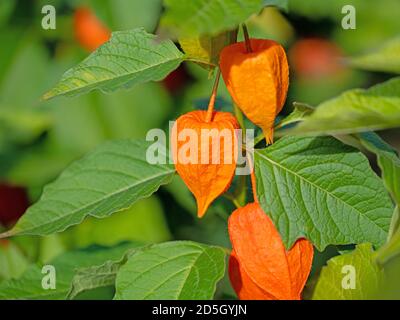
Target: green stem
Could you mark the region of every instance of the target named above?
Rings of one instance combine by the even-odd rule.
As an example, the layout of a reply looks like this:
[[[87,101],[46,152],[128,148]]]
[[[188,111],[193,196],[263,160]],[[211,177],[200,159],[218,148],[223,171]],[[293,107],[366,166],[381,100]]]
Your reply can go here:
[[[229,44],[232,44],[237,42],[237,37],[239,30],[239,28],[237,28],[229,32]]]
[[[235,196],[230,193],[225,193],[224,196],[226,198],[232,202],[235,206],[236,208],[240,208],[242,206],[239,201]]]
[[[245,44],[247,53],[249,53],[253,52],[251,45],[251,43],[248,31],[246,24],[243,23],[242,26],[244,36],[245,40]]]
[[[217,94],[221,72],[220,68],[218,68],[215,81],[213,87],[212,92],[209,103],[206,118],[206,123],[211,122],[214,111],[215,102]]]
[[[241,129],[243,130],[242,135],[244,136],[245,125],[244,124],[244,119],[243,114],[238,106],[233,102],[233,105],[235,117],[236,117]]]
[[[238,208],[242,207],[246,201],[246,193],[247,181],[246,176],[240,176],[238,185],[233,194],[227,193],[224,195]],[[246,128],[244,122],[244,117],[242,111],[238,107],[232,99],[233,109],[234,113],[237,120],[242,131],[242,143],[246,142],[245,141],[246,133]],[[237,43],[238,27],[236,29],[230,32],[230,44]],[[247,29],[245,25],[243,25],[244,31],[248,35]],[[243,150],[239,150],[240,153]],[[251,45],[250,48],[251,51]]]
[[[235,198],[236,198],[240,205],[242,206],[245,204],[246,200],[246,194],[247,180],[246,176],[242,175],[238,177],[239,181],[238,186],[236,189],[234,193]]]

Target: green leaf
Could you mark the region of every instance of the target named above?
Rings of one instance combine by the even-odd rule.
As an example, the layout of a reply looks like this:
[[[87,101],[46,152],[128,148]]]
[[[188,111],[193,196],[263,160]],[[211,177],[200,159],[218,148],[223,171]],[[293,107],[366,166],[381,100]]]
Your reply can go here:
[[[113,30],[125,30],[142,27],[148,32],[154,31],[156,27],[162,7],[162,0],[128,0],[130,1],[122,0],[104,0],[100,1],[96,0],[90,0],[88,6],[94,9],[100,18],[104,18],[104,22]],[[82,5],[77,0],[77,6]]]
[[[397,206],[393,215],[392,218],[391,224],[388,236],[388,239],[391,239],[393,236],[395,232],[397,232],[400,226],[400,211],[398,206]]]
[[[26,110],[18,108],[12,108],[0,106],[0,141],[4,142],[5,141],[13,143],[30,143],[47,129],[50,127],[51,121],[50,117],[43,113],[35,112],[31,110]]]
[[[126,264],[122,267],[118,273],[116,281],[116,294],[115,299],[122,300],[122,299],[153,300],[160,299],[185,300],[212,299],[216,289],[217,282],[223,277],[225,269],[225,253],[222,248],[209,246],[192,242],[184,241],[179,242],[170,242],[151,246],[142,249],[129,258]]]
[[[44,142],[24,151],[12,164],[7,174],[6,179],[13,183],[37,188],[42,190],[43,186],[53,180],[73,161],[81,157],[106,140],[144,137],[151,128],[159,128],[168,120],[173,106],[170,97],[160,83],[150,82],[135,86],[130,90],[121,90],[109,95],[105,95],[97,92],[69,99],[53,99],[49,108],[53,122],[53,127],[48,133],[47,138]]]
[[[394,258],[398,257],[400,254],[400,230],[399,226],[400,222],[399,219],[400,214],[399,207],[396,207],[393,217],[391,227],[391,232],[389,235],[389,241],[378,251],[377,256],[377,261],[382,265],[387,263]]]
[[[186,38],[182,38],[178,40],[188,60],[195,62],[207,68],[214,67],[218,66],[219,62],[219,56],[220,52],[224,47],[230,43],[230,32],[224,32],[214,37],[206,36],[201,36]]]
[[[399,275],[400,265],[400,256],[398,255],[384,264],[384,268],[385,278],[384,283],[380,289],[378,295],[379,299],[386,300],[400,300],[400,290],[399,292],[400,284],[400,279]]]
[[[3,32],[0,38],[1,43],[6,44],[0,55],[0,104],[6,106],[11,106],[14,110],[18,108],[25,109],[38,109],[37,103],[41,96],[48,86],[53,70],[53,65],[50,61],[47,48],[43,45],[42,40],[35,35],[35,32],[26,32],[22,33],[10,30],[7,32]]]
[[[176,69],[183,60],[183,55],[170,40],[161,40],[154,35],[146,33],[143,28],[133,29],[134,30],[114,32],[110,41],[103,45],[77,66],[71,69],[65,73],[59,83],[54,88],[44,95],[43,99],[49,99],[61,95],[74,96],[94,90],[98,89],[104,92],[110,92],[123,87],[130,87],[137,84],[150,81],[158,81],[164,78],[171,72]]]
[[[397,37],[380,46],[373,51],[350,59],[350,63],[354,66],[362,69],[374,71],[380,71],[400,74],[400,37]]]
[[[115,286],[115,282],[117,274],[119,270],[136,251],[136,248],[127,251],[121,259],[117,260],[110,260],[101,265],[78,269],[75,273],[75,275],[72,280],[70,291],[68,292],[67,299],[74,299],[79,295],[84,292],[89,291],[100,288],[111,286]]]
[[[126,251],[139,245],[137,244],[125,244],[112,248],[92,248],[84,250],[65,253],[47,264],[54,266],[56,273],[56,289],[52,290],[45,290],[42,286],[42,279],[46,274],[42,274],[42,265],[31,265],[20,278],[6,281],[0,284],[0,299],[37,299],[44,300],[65,299],[67,294],[70,289],[71,283],[76,269],[83,268],[104,263],[109,260],[117,260],[122,258]]]
[[[308,115],[314,112],[315,109],[313,107],[306,104],[294,102],[293,104],[294,106],[294,110],[286,117],[281,121],[279,123],[276,127],[276,128],[280,128],[303,120]]]
[[[24,272],[28,265],[27,259],[23,254],[19,248],[13,243],[6,240],[0,240],[0,284],[3,280],[7,280],[13,278],[17,278]]]
[[[239,24],[246,21],[252,14],[257,14],[264,6],[271,5],[278,5],[284,8],[286,4],[286,0],[278,1],[280,0],[193,0],[189,1],[175,0],[165,0],[164,2],[167,9],[166,13],[162,21],[164,25],[171,27],[180,35],[215,35],[222,31],[226,31],[234,28]]]
[[[0,26],[3,26],[8,20],[11,15],[13,10],[14,10],[16,5],[16,1],[14,0],[11,0],[7,1],[2,1],[0,4]]]
[[[72,286],[71,290],[67,294],[66,298],[71,300],[76,298],[83,293],[101,288],[111,287],[114,286],[116,274],[120,267],[118,263],[111,261],[107,261],[104,265],[92,267],[87,268],[78,270],[72,281]]]
[[[318,106],[313,114],[308,117],[294,129],[285,130],[283,133],[288,135],[299,134],[321,135],[336,134],[346,134],[359,132],[370,131],[392,128],[400,126],[400,76],[378,85],[374,86],[367,90],[361,89],[349,90],[338,97],[327,101]]]
[[[10,232],[0,235],[0,237],[15,235],[46,235],[62,231],[69,227],[80,223],[85,217],[90,216],[98,218],[104,218],[115,212],[128,208],[138,200],[148,197],[162,185],[170,182],[175,172],[174,166],[169,164],[161,165],[148,163],[146,159],[146,152],[151,143],[141,141],[125,140],[116,140],[104,144],[82,159],[77,161],[64,171],[56,181],[45,187],[41,199],[26,212]]]
[[[378,164],[382,172],[382,177],[386,187],[390,192],[399,206],[400,202],[400,160],[398,156],[397,151],[390,146],[375,133],[371,132],[359,134],[358,136],[363,146],[369,150],[377,155]]]
[[[393,211],[393,205],[381,181],[371,169],[367,159],[362,153],[351,147],[345,145],[331,137],[295,137],[284,137],[267,149],[255,151],[255,169],[258,199],[264,211],[270,215],[281,234],[286,247],[290,248],[297,238],[305,237],[314,243],[321,252],[328,244],[348,244],[369,242],[377,246],[382,245],[386,239]]]
[[[354,251],[350,253],[335,257],[328,261],[327,266],[323,268],[319,277],[313,296],[313,300],[358,300],[373,299],[375,296],[383,280],[383,273],[379,268],[375,262],[373,249],[371,244],[359,244]],[[352,284],[347,280],[351,277],[353,270],[355,273],[355,289],[347,288],[346,284]]]
[[[163,25],[168,27],[180,36],[192,36],[215,35],[221,32],[234,29],[240,24],[244,22],[253,15],[259,13],[264,7],[271,6],[275,6],[288,12],[288,0],[193,0],[185,2],[178,0],[163,0],[167,10],[161,21]]]
[[[264,6],[274,6],[282,9],[287,12],[289,10],[288,7],[289,5],[288,1],[290,0],[264,0],[263,3]]]
[[[38,251],[39,249],[37,260],[42,262],[45,263],[52,260],[63,253],[67,251],[67,247],[62,238],[60,234],[54,234],[49,236],[41,237],[39,239],[39,246]]]
[[[74,247],[78,247],[83,248],[94,244],[106,246],[110,246],[125,241],[138,241],[141,243],[155,243],[167,241],[171,238],[163,210],[162,205],[155,196],[151,196],[136,203],[126,210],[116,213],[109,217],[102,219],[88,218],[82,223],[70,229],[61,235]],[[103,236],[107,233],[107,237]]]

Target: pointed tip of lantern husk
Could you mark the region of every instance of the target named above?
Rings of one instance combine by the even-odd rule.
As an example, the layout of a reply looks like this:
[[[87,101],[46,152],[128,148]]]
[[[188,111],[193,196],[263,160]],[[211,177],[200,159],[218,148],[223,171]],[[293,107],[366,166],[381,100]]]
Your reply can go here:
[[[198,208],[197,215],[200,219],[201,218],[205,215],[209,207],[210,203],[209,203],[206,201],[197,200],[197,206]]]
[[[264,129],[263,131],[266,142],[268,145],[272,145],[274,141],[274,128],[267,128],[269,129]]]
[[[202,218],[205,214],[208,208],[209,207],[199,207],[197,213],[198,218]]]

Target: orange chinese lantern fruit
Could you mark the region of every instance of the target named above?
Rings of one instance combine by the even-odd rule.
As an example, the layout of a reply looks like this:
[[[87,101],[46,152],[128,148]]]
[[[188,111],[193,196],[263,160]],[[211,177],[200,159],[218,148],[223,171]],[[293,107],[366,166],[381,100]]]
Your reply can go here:
[[[247,274],[237,259],[236,255],[233,250],[229,258],[229,266],[228,268],[230,280],[233,287],[238,296],[242,300],[275,300],[275,298],[270,295],[255,283]]]
[[[226,112],[213,112],[211,120],[207,122],[207,112],[197,110],[185,114],[178,118],[173,129],[171,143],[176,170],[196,199],[197,203],[199,217],[203,217],[211,203],[228,189],[234,176],[236,167],[237,155],[236,149],[237,143],[237,138],[235,130],[239,128],[236,118],[230,113]]]
[[[232,285],[239,298],[243,300],[299,300],[311,269],[313,257],[313,246],[307,239],[299,239],[289,251],[286,250],[279,234],[272,221],[263,211],[258,203],[251,203],[235,211],[229,219],[228,229],[233,248],[229,263],[229,274]]]
[[[91,52],[95,50],[110,39],[111,33],[109,29],[103,24],[89,8],[84,7],[80,7],[75,11],[74,18],[74,27],[75,37],[81,46],[85,49]]]
[[[247,117],[251,121],[262,129],[267,143],[273,143],[274,123],[276,117],[283,107],[286,99],[289,83],[289,69],[285,51],[281,45],[276,42],[271,40],[255,39],[251,39],[250,44],[252,51],[248,52],[246,48],[245,42],[241,42],[233,44],[224,48],[220,55],[220,66],[223,78],[228,90],[234,101]]]

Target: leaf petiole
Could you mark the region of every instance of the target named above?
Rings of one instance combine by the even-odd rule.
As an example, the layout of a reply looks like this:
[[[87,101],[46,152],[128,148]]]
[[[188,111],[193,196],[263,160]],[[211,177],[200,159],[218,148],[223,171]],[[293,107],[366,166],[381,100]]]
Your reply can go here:
[[[248,31],[246,24],[242,24],[242,27],[245,40],[245,44],[247,53],[252,53],[253,51],[251,45],[250,39]]]
[[[219,83],[220,78],[221,74],[221,71],[218,67],[216,77],[214,83],[212,92],[209,103],[207,111],[206,121],[207,123],[211,121],[214,111],[215,102],[217,94]]]

